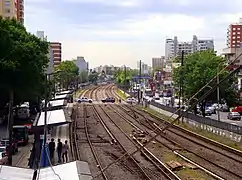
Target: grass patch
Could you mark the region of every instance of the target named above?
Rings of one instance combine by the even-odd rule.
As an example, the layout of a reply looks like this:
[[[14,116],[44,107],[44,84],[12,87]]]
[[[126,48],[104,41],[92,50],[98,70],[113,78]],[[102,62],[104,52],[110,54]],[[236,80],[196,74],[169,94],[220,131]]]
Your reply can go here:
[[[197,128],[186,123],[180,123],[176,122],[176,126],[177,125],[183,128],[191,131],[200,135],[208,138],[221,143],[238,150],[242,151],[242,144],[240,142],[236,142],[231,140],[230,139],[223,136],[220,136],[218,135],[207,131],[199,128]],[[167,116],[156,111],[150,108],[137,107],[140,109],[144,110],[149,113],[154,115],[160,118],[170,122],[175,119],[171,118],[169,120],[169,116]]]
[[[116,92],[119,97],[123,100],[126,100],[128,97],[124,92],[119,89],[116,91]]]
[[[79,97],[80,97],[80,95],[86,90],[84,89],[79,89],[74,93],[73,98],[75,99]]]

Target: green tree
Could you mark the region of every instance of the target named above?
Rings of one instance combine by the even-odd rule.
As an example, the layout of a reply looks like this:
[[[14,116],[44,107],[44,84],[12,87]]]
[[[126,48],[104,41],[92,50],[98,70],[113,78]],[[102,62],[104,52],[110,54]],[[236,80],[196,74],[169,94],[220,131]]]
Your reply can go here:
[[[96,84],[97,82],[98,77],[98,73],[95,71],[93,71],[89,74],[88,79],[91,83],[92,83]]]
[[[175,69],[173,75],[173,79],[176,87],[180,86],[181,79],[183,79],[183,86],[184,98],[187,99],[189,98],[199,90],[217,74],[218,70],[224,68],[226,65],[224,58],[216,55],[213,51],[207,50],[209,51],[202,51],[191,54],[184,57],[184,65],[182,68],[181,66]],[[236,92],[235,88],[231,88],[231,84],[235,83],[235,78],[233,77],[220,85],[220,99],[224,99],[227,103],[230,106],[236,103]],[[206,98],[203,104],[207,102],[217,102],[216,90],[211,95]],[[224,71],[219,78],[222,79],[230,72],[228,71]],[[206,89],[198,95],[197,98],[201,97],[208,89]],[[217,84],[215,80],[212,85]]]
[[[62,88],[64,88],[68,89],[68,87],[71,83],[75,84],[76,79],[79,74],[79,69],[73,61],[71,61],[65,60],[67,61],[63,61],[55,68],[55,72],[59,72],[54,75],[55,78],[54,78],[56,82],[60,83]]]
[[[134,70],[132,69],[130,70],[126,70],[126,74],[125,76],[125,71],[124,70],[120,70],[116,71],[115,75],[114,76],[115,80],[117,84],[122,86],[126,84],[128,89],[129,85],[130,85],[130,81],[131,81],[133,76],[137,76],[139,73],[139,71],[135,69]],[[125,83],[125,78],[126,76],[126,81]]]
[[[4,19],[0,16],[0,83],[0,88],[3,93],[1,96],[4,101],[8,101],[9,94],[14,95],[16,104],[22,101],[28,101],[35,100],[39,96],[43,95],[44,86],[45,72],[48,62],[47,54],[48,52],[48,42],[43,41],[38,38],[34,35],[28,33],[23,25],[13,19]]]
[[[79,74],[80,82],[83,83],[84,83],[88,81],[88,72],[87,71],[83,71]]]

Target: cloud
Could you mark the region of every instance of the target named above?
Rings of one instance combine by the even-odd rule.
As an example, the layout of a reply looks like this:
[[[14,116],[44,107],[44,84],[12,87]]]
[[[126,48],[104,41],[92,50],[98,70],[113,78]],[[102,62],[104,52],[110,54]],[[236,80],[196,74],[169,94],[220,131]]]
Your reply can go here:
[[[227,26],[231,23],[235,23],[242,15],[239,10],[238,6],[242,7],[242,1],[236,0],[234,2],[237,6],[233,6],[226,1],[220,1],[216,0],[212,1],[205,0],[201,1],[181,0],[168,1],[168,0],[159,1],[155,0],[130,0],[53,0],[49,1],[45,0],[30,0],[25,2],[25,20],[27,28],[30,32],[34,33],[38,30],[44,30],[50,41],[61,41],[63,45],[63,59],[71,59],[77,56],[84,56],[90,62],[91,66],[96,66],[100,64],[124,64],[135,66],[137,60],[141,59],[150,64],[152,56],[161,56],[165,54],[165,38],[169,37],[178,36],[178,40],[183,41],[191,41],[194,34],[202,38],[214,38],[217,51],[225,47]]]

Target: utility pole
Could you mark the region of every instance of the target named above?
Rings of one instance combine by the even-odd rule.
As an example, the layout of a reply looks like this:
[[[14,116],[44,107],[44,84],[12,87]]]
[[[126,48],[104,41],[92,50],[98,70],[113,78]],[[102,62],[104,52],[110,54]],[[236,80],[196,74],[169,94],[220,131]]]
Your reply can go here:
[[[183,105],[183,79],[184,73],[182,68],[182,72],[180,74],[180,80],[179,95],[179,109],[180,109],[182,104],[182,107]],[[185,66],[184,65],[184,51],[182,51],[181,54],[181,67]],[[181,110],[179,110],[179,114],[181,114],[181,112],[183,113],[183,109],[182,112]],[[183,115],[182,117],[182,123],[183,121]],[[182,103],[181,102],[182,100]]]
[[[12,134],[13,136],[13,109],[14,93],[12,89],[9,94],[9,105],[8,120],[8,124],[9,140],[8,156],[8,165],[11,166],[12,166],[12,156],[13,150],[11,145],[13,144],[12,139],[13,139]]]
[[[45,167],[47,164],[47,154],[46,150],[47,140],[47,133],[48,129],[47,122],[47,97],[48,99],[47,91],[48,93],[47,89],[48,77],[50,75],[46,74],[45,81],[45,97],[44,112],[44,140],[43,147],[44,149],[42,150],[44,154],[44,163],[43,163]]]
[[[124,80],[124,86],[125,92],[127,87],[126,80],[127,74],[126,67],[124,64],[124,77],[125,75]]]
[[[220,121],[220,113],[219,109],[220,99],[220,93],[219,84],[218,86],[220,79],[219,81],[219,76],[217,73],[217,94],[218,108],[217,113],[218,117],[218,121]],[[218,74],[219,72],[219,67],[218,65],[217,72]]]
[[[140,59],[139,68],[139,86],[140,84],[138,91],[138,103],[140,103],[142,97],[141,96],[141,90],[140,92],[141,84],[141,80],[142,66],[142,62]]]

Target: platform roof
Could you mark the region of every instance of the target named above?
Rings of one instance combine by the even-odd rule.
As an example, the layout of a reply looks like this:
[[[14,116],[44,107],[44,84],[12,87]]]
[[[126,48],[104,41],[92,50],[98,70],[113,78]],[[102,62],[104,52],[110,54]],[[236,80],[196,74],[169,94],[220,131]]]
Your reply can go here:
[[[76,161],[68,163],[57,165],[58,166],[53,166],[53,170],[51,167],[46,168],[42,168],[40,169],[39,180],[60,180],[58,179],[65,180],[91,180],[92,178],[90,170],[87,162],[81,161]],[[32,180],[33,175],[34,171],[33,169],[19,168],[15,167],[3,166],[0,166],[0,180]]]
[[[65,117],[64,111],[61,109],[57,110],[47,111],[47,124],[50,125],[58,125],[68,123],[68,122]],[[37,125],[35,126],[43,126],[44,124],[44,122],[45,112],[41,112],[39,119],[37,121]]]
[[[73,91],[70,90],[65,90],[67,91],[61,91],[56,93],[56,95],[60,95],[69,94]]]
[[[59,95],[55,95],[55,97],[51,100],[60,99],[64,99],[69,95],[67,94],[63,94]]]
[[[51,107],[62,106],[64,106],[65,100],[66,99],[59,99],[57,100],[53,100],[49,101],[51,105]]]

